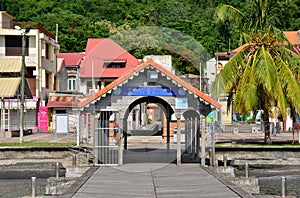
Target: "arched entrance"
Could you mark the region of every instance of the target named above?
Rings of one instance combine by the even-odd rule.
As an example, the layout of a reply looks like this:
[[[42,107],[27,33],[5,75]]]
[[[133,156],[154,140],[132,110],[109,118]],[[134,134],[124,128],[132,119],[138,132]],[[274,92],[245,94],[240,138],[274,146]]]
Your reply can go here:
[[[111,163],[118,165],[123,165],[123,149],[127,149],[128,121],[131,112],[137,105],[153,103],[158,105],[165,114],[166,122],[165,128],[166,132],[166,148],[170,149],[171,132],[173,132],[176,126],[176,132],[176,160],[177,164],[181,164],[182,151],[186,151],[185,153],[192,158],[199,157],[200,115],[206,115],[214,108],[220,108],[221,105],[180,78],[170,71],[167,70],[153,61],[149,61],[141,64],[129,72],[114,81],[110,84],[82,102],[78,106],[85,111],[88,111],[95,116],[94,145],[94,162],[100,165],[111,165]],[[119,141],[118,146],[111,144],[112,136],[111,138],[113,121],[117,121],[120,127],[118,135]],[[109,156],[113,157],[119,160],[112,160]],[[182,141],[184,147],[182,150]]]
[[[164,117],[162,121],[162,125],[160,130],[162,130],[162,137],[165,132],[166,136],[166,137],[165,141],[168,146],[170,143],[170,125],[171,115],[174,114],[174,110],[167,101],[159,97],[148,96],[146,97],[141,97],[132,102],[128,107],[124,114],[123,130],[124,142],[124,149],[128,148],[127,144],[128,140],[127,138],[129,134],[128,132],[129,128],[128,123],[128,119],[129,115],[136,106],[143,104],[147,104],[151,103],[153,104],[157,104],[164,114]]]

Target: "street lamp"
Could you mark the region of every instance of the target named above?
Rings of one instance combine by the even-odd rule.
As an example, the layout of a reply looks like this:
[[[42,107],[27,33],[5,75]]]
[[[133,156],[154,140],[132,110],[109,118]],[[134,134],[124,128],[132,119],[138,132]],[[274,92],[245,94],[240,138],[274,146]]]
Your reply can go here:
[[[25,63],[25,57],[26,39],[26,34],[30,32],[31,27],[26,27],[26,29],[21,33],[22,35],[22,60],[21,77],[21,96],[20,113],[20,143],[24,142],[23,141],[24,127],[24,104],[25,96],[24,92],[25,88],[25,72],[26,68]],[[15,29],[20,30],[22,30],[19,26],[15,26]]]

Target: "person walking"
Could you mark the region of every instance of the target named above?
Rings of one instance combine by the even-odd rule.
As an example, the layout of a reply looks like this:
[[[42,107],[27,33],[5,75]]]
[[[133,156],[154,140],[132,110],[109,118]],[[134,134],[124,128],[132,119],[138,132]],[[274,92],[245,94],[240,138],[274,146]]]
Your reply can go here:
[[[118,145],[119,140],[118,139],[119,126],[117,122],[115,122],[113,128],[114,126],[113,132],[114,130],[114,140],[116,145]]]

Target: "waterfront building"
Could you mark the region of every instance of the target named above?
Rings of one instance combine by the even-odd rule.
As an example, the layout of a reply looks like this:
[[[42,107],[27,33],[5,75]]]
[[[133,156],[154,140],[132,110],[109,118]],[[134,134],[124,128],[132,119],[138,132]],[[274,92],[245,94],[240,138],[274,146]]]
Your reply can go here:
[[[5,11],[0,11],[0,54],[1,80],[7,80],[7,74],[4,74],[3,69],[8,69],[14,66],[19,68],[17,72],[19,79],[11,80],[14,82],[8,83],[0,83],[0,87],[1,129],[3,131],[19,130],[20,124],[20,79],[20,75],[22,64],[22,56],[25,60],[25,83],[28,87],[25,99],[25,113],[24,128],[32,130],[47,130],[47,120],[40,122],[40,119],[47,119],[47,108],[42,108],[47,105],[50,93],[59,89],[57,70],[57,57],[60,47],[55,36],[40,25],[40,24],[32,22],[15,22],[13,17]],[[22,45],[22,39],[25,38],[25,46]],[[12,83],[16,85],[13,90],[11,90]],[[13,91],[12,93],[6,94],[8,91]]]

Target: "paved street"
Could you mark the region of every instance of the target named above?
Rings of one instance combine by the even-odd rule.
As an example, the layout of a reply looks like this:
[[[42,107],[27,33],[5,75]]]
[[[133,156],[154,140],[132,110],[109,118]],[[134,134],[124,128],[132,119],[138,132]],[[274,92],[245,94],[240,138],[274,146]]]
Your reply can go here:
[[[234,141],[238,142],[251,143],[255,143],[255,142],[259,143],[263,143],[264,141],[264,133],[257,133],[245,132],[241,132],[236,134],[232,132],[222,132],[224,133],[220,133],[216,138],[216,141],[219,142],[229,142]],[[291,143],[293,140],[294,138],[295,143],[298,143],[299,138],[299,134],[295,132],[293,136],[293,133],[291,132],[281,132],[280,134],[272,135],[271,138],[274,143],[279,142],[287,142]]]
[[[66,134],[59,134],[55,135],[54,133],[44,132],[40,132],[38,133],[32,133],[34,134],[24,136],[24,141],[27,142],[76,142],[76,134],[72,133],[69,133],[68,137]],[[18,137],[12,137],[10,138],[4,138],[0,139],[0,142],[19,142],[20,138]]]
[[[242,132],[236,134],[232,132],[223,132],[216,136],[216,142],[229,142],[233,141],[244,142],[264,142],[264,133],[260,133]],[[72,133],[68,136],[64,134],[60,134],[56,135],[52,133],[46,132],[42,132],[38,133],[34,133],[31,135],[24,136],[24,141],[39,142],[65,142],[69,141],[72,142],[76,142],[76,134]],[[283,132],[276,135],[271,136],[273,142],[292,142],[293,140],[297,143],[299,139],[299,134],[295,132],[293,137],[293,132]],[[144,136],[133,136],[129,137],[128,141],[130,141],[134,144],[146,143],[163,143],[164,141],[157,136],[148,136],[147,139],[141,139],[141,137],[144,138]],[[14,137],[12,138],[0,138],[0,142],[19,142],[19,137]]]

